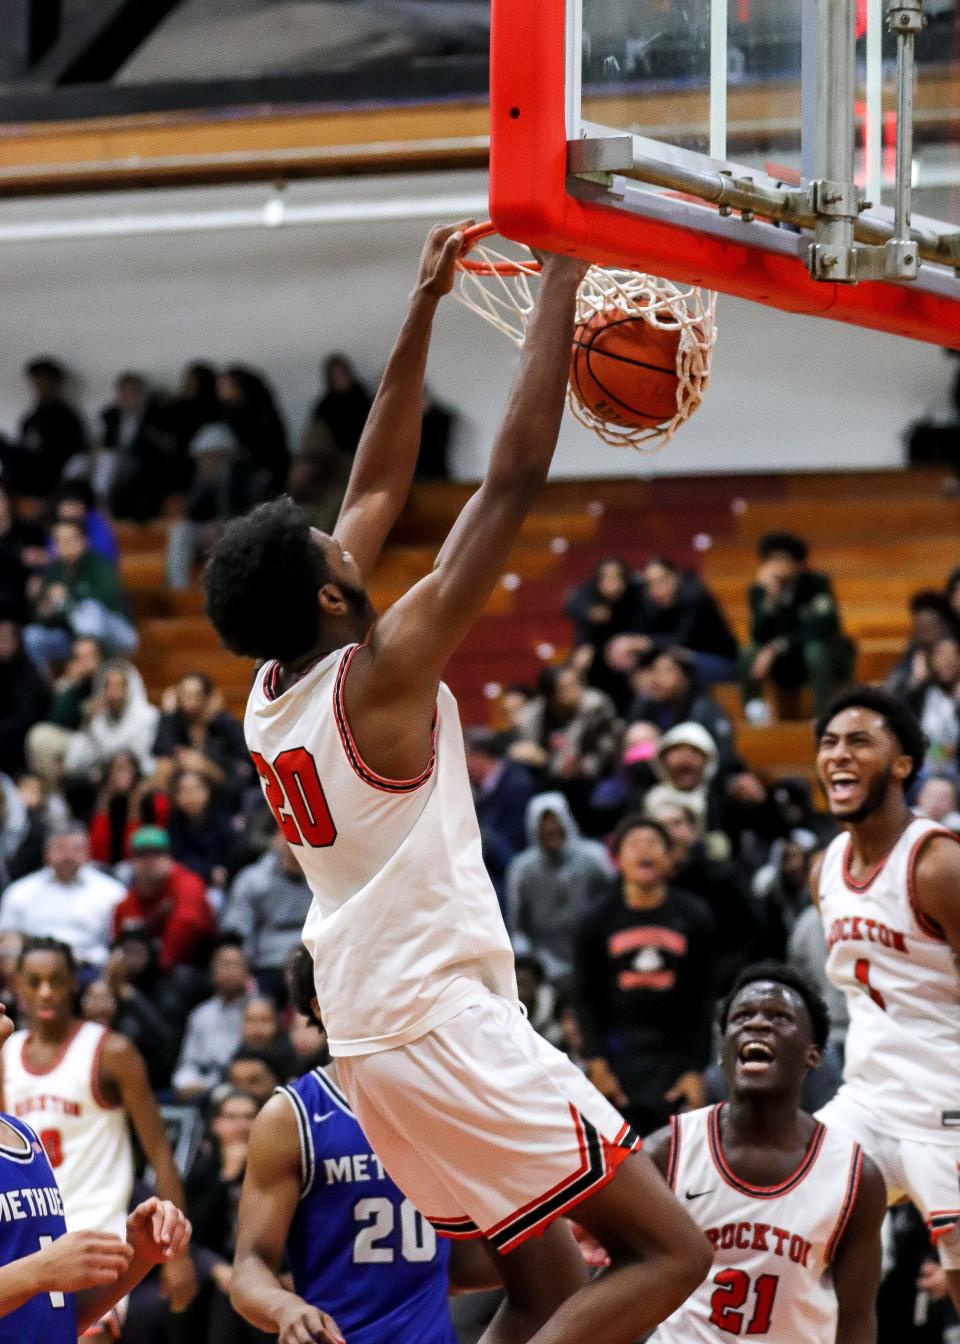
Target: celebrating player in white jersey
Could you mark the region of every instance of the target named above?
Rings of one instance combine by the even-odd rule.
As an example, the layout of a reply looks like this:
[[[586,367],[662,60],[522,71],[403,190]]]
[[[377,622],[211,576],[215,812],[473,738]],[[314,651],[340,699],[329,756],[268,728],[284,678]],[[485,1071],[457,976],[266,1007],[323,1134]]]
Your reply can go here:
[[[820,1115],[827,1125],[846,1128],[879,1165],[892,1203],[908,1197],[922,1213],[938,1249],[953,1301],[960,1307],[960,948],[960,845],[955,834],[911,813],[905,797],[923,762],[926,744],[919,723],[901,703],[874,687],[855,687],[838,697],[817,724],[817,770],[833,816],[848,829],[825,850],[810,883],[822,915],[828,947],[827,973],[847,996],[850,1015],[843,1086]]]
[[[125,1037],[74,1017],[75,967],[70,947],[47,937],[25,941],[18,963],[18,995],[25,1008],[28,1027],[13,1034],[0,1056],[4,1108],[37,1130],[58,1181],[69,1230],[89,1229],[123,1235],[134,1179],[132,1147],[128,1123],[132,1123],[149,1162],[155,1170],[158,1196],[182,1207],[183,1190],[142,1057]],[[176,1306],[186,1306],[197,1289],[191,1257],[182,1255],[164,1265],[165,1287]]]
[[[301,863],[314,895],[303,937],[314,957],[317,993],[343,1087],[364,1130],[396,1184],[442,1233],[481,1238],[501,1259],[507,1301],[486,1336],[488,1343],[628,1344],[671,1312],[706,1274],[710,1255],[701,1233],[671,1196],[622,1118],[570,1062],[535,1034],[518,1003],[511,948],[483,861],[456,702],[440,680],[443,667],[486,605],[549,469],[560,427],[572,338],[575,296],[586,267],[572,258],[546,257],[517,374],[484,481],[458,518],[431,571],[378,620],[363,587],[408,496],[419,445],[423,372],[435,306],[452,285],[464,225],[430,233],[407,315],[369,418],[333,537],[312,530],[289,499],[276,500],[228,526],[205,573],[208,612],[228,648],[266,661],[256,675],[245,718],[246,738],[275,818]],[[590,1285],[571,1233],[558,1216],[577,1203],[579,1220],[612,1250],[616,1268]]]
[[[650,1344],[717,1344],[731,1335],[762,1336],[773,1344],[873,1344],[876,1339],[875,1299],[880,1277],[880,1227],[887,1202],[880,1172],[853,1139],[814,1120],[799,1108],[800,1091],[807,1071],[818,1066],[829,1029],[828,1011],[817,990],[793,969],[769,962],[747,968],[738,978],[721,1009],[722,1068],[730,1090],[730,1102],[673,1117],[670,1125],[645,1142],[647,1151],[707,1235],[714,1249],[714,1268],[700,1287],[655,1333]]]

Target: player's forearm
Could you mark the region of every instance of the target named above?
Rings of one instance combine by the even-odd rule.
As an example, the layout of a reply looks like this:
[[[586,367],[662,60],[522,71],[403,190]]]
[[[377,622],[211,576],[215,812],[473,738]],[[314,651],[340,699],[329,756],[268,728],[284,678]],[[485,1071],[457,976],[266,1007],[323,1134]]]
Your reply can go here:
[[[385,369],[359,444],[344,504],[344,510],[359,498],[374,492],[387,494],[396,508],[396,517],[406,500],[412,480],[420,446],[423,403],[423,383],[433,323],[439,297],[417,288],[411,296],[405,319]]]
[[[257,1329],[270,1334],[278,1334],[282,1314],[301,1304],[302,1299],[282,1286],[276,1275],[259,1255],[248,1254],[234,1263],[230,1300],[234,1310]]]
[[[79,1334],[103,1318],[117,1303],[123,1300],[148,1274],[157,1262],[133,1256],[127,1269],[113,1284],[79,1291],[75,1295],[78,1330]]]
[[[168,1200],[182,1210],[186,1207],[185,1193],[180,1176],[176,1168],[171,1150],[164,1134],[163,1141],[149,1147],[144,1145],[147,1158],[153,1167],[155,1176],[154,1184],[156,1196],[162,1200]]]
[[[486,476],[486,484],[510,490],[535,491],[546,479],[555,450],[561,422],[570,362],[574,323],[574,299],[583,273],[566,258],[550,257],[545,261],[539,296],[529,323],[519,366],[510,391],[508,403],[492,452]]]
[[[41,1269],[42,1252],[26,1256],[9,1264],[0,1266],[0,1318],[14,1312],[39,1292],[44,1290]]]
[[[841,1312],[837,1327],[836,1344],[876,1344],[877,1336],[877,1325],[875,1312],[871,1306],[855,1314],[847,1315]]]

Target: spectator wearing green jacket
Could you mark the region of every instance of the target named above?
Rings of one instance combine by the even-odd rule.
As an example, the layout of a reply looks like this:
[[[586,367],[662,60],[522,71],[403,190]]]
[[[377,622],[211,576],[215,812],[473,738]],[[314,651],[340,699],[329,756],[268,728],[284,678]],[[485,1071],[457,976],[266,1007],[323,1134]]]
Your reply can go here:
[[[25,629],[25,644],[33,659],[43,666],[67,660],[74,637],[85,636],[95,639],[107,655],[129,654],[137,647],[137,635],[127,616],[126,601],[117,571],[109,562],[90,548],[83,524],[77,520],[62,519],[53,524],[52,540],[55,559],[47,570],[35,602],[32,622]]]
[[[763,684],[768,681],[781,690],[792,691],[807,685],[811,688],[814,714],[821,714],[837,689],[851,679],[855,657],[855,646],[843,633],[835,596],[829,576],[807,567],[808,545],[803,539],[786,531],[765,535],[758,544],[760,563],[755,580],[748,590],[750,640],[741,657],[742,690],[748,718],[763,721]]]

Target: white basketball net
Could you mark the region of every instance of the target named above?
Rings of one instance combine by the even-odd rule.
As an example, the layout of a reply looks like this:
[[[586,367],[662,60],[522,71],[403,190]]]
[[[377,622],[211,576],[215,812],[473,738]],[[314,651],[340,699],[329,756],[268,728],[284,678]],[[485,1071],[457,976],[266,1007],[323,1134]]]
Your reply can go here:
[[[682,289],[670,281],[642,273],[591,266],[580,287],[577,302],[577,323],[585,322],[597,313],[616,309],[627,315],[639,316],[652,325],[681,330],[677,354],[677,409],[673,417],[662,425],[650,427],[620,426],[604,420],[581,403],[569,385],[566,402],[575,418],[612,446],[629,446],[650,454],[660,451],[699,406],[708,383],[711,357],[716,338],[716,293],[694,287]],[[470,253],[470,260],[484,267],[482,271],[460,267],[455,297],[519,346],[523,344],[528,320],[534,306],[539,267],[533,259],[528,263],[502,253],[485,243],[476,243]]]

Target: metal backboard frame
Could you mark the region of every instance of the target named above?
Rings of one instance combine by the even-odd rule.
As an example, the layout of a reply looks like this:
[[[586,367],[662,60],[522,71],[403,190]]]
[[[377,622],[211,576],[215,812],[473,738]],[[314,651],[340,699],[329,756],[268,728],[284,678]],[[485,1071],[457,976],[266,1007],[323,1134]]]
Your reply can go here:
[[[817,315],[960,349],[960,229],[916,217],[894,250],[903,212],[863,205],[864,197],[879,199],[883,120],[881,104],[883,0],[866,0],[865,189],[854,186],[854,117],[853,22],[855,0],[802,0],[804,59],[800,83],[802,145],[798,167],[779,180],[755,165],[726,159],[728,68],[726,0],[712,0],[709,11],[709,54],[704,63],[704,98],[710,133],[703,146],[676,145],[588,120],[581,86],[583,0],[493,0],[491,27],[491,215],[501,234],[537,247],[578,253],[600,263],[645,270],[794,312]],[[896,269],[915,278],[873,278]],[[655,0],[631,0],[639,9]]]

